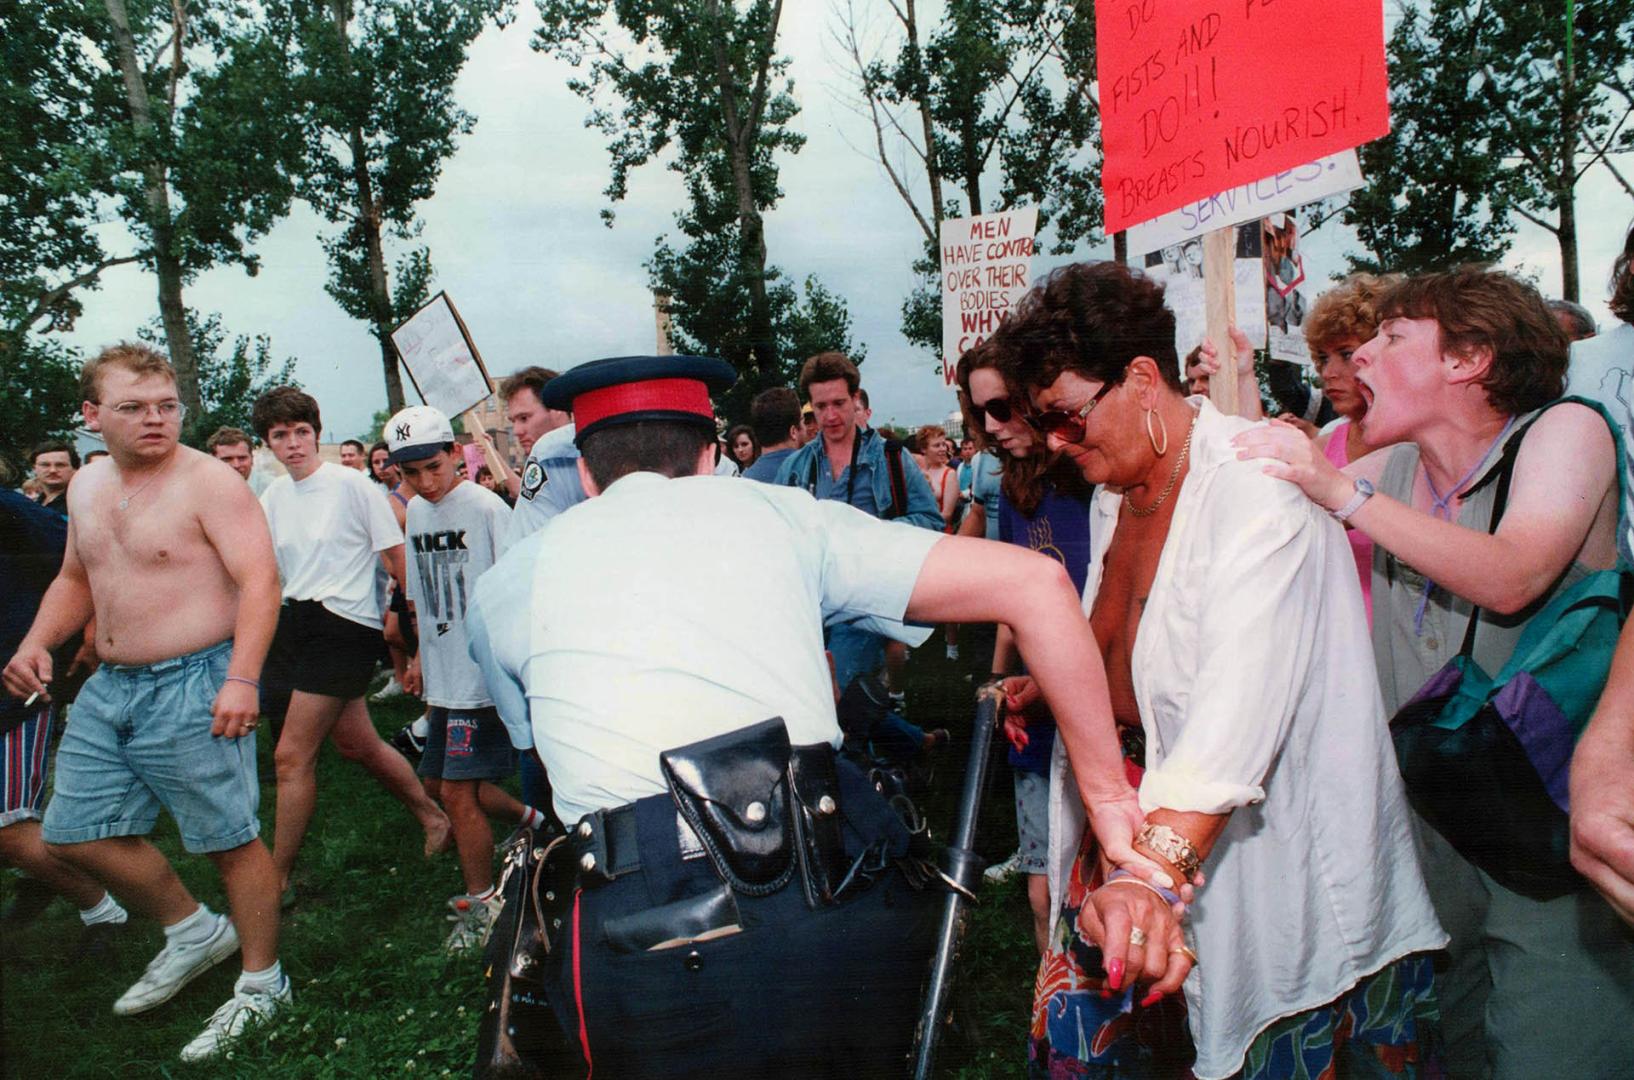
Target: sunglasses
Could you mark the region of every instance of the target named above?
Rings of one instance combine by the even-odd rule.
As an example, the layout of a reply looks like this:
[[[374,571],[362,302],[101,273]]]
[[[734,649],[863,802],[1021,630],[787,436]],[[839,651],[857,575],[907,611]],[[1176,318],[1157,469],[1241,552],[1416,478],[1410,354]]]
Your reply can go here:
[[[1051,410],[1026,418],[1029,424],[1045,436],[1053,436],[1065,442],[1078,443],[1084,436],[1087,418],[1104,397],[1120,383],[1107,381],[1095,394],[1085,406],[1075,411]]]
[[[989,415],[998,423],[1005,424],[1020,416],[1025,419],[1025,415],[1018,412],[1012,405],[1010,399],[1003,397],[994,397],[983,405],[977,405],[972,402],[970,406],[977,429],[985,428],[985,420]]]

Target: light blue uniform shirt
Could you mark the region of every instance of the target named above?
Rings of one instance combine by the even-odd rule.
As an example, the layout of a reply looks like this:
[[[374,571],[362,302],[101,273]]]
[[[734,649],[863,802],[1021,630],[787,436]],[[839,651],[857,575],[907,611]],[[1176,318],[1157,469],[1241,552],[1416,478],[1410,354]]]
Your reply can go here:
[[[541,528],[561,512],[585,500],[586,496],[577,468],[580,453],[574,443],[577,428],[571,423],[546,433],[535,442],[524,464],[519,493],[511,512],[504,546],[509,547]]]
[[[521,538],[476,580],[465,618],[468,651],[480,668],[490,696],[515,748],[526,751],[533,743],[526,696],[522,690],[521,674],[527,659],[530,611],[525,596],[544,551],[543,530]]]
[[[658,763],[659,753],[779,715],[796,745],[840,740],[823,640],[824,621],[863,620],[879,630],[907,632],[900,620],[937,533],[877,519],[833,501],[818,502],[801,490],[707,476],[676,479],[636,472],[515,548],[479,581],[469,625],[473,653],[489,672],[490,691],[517,744],[517,711],[525,696],[534,744],[549,773],[559,816],[571,824],[587,813],[666,791]]]

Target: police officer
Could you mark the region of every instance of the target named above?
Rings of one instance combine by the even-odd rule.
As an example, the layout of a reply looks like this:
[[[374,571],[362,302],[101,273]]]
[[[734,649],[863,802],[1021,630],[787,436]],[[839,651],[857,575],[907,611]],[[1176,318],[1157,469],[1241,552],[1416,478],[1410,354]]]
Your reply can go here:
[[[544,389],[556,375],[555,371],[531,365],[504,379],[499,389],[514,431],[526,455],[506,536],[507,547],[536,532],[555,516],[586,498],[575,467],[578,456],[571,414],[546,407],[543,402]]]
[[[856,768],[833,755],[841,739],[823,646],[824,622],[865,622],[884,631],[903,622],[1006,621],[1075,752],[1081,793],[1103,814],[1124,817],[1122,852],[1140,813],[1123,773],[1096,648],[1064,570],[1051,560],[1013,546],[956,538],[883,520],[803,490],[713,477],[715,432],[710,393],[732,385],[734,371],[718,359],[628,356],[593,362],[558,376],[545,388],[544,404],[576,413],[580,477],[590,499],[511,551],[478,583],[472,647],[507,720],[527,733],[551,775],[557,812],[569,826],[571,856],[535,895],[554,931],[545,966],[546,995],[578,1070],[609,1076],[877,1076],[903,1072],[932,946],[936,906],[904,824]]]

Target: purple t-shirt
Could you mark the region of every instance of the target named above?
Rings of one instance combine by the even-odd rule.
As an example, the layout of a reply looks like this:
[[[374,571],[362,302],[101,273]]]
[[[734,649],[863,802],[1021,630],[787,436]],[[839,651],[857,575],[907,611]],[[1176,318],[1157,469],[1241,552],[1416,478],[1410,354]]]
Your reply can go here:
[[[1046,485],[1044,497],[1032,517],[1024,515],[1001,496],[999,503],[999,540],[1048,555],[1063,564],[1076,590],[1081,594],[1085,583],[1090,555],[1090,500],[1086,497],[1063,494]],[[1029,742],[1025,750],[1010,749],[1009,760],[1012,767],[1036,774],[1047,773],[1056,731],[1053,719],[1031,721],[1028,728]]]

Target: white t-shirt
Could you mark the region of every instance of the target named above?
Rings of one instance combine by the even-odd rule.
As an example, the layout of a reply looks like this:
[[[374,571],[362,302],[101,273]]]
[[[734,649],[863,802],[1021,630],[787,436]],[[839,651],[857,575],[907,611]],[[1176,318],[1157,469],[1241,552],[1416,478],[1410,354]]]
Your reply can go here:
[[[510,510],[499,496],[475,483],[463,480],[435,504],[420,496],[410,501],[407,511],[407,596],[416,607],[425,703],[445,708],[464,709],[487,707],[492,704],[481,670],[468,653],[465,623],[467,608],[477,580],[499,558]]]
[[[376,585],[377,554],[403,543],[403,535],[383,494],[362,472],[325,462],[306,479],[298,482],[288,475],[276,479],[260,497],[272,534],[285,600],[318,600],[331,613],[375,629],[383,628],[383,606]]]

